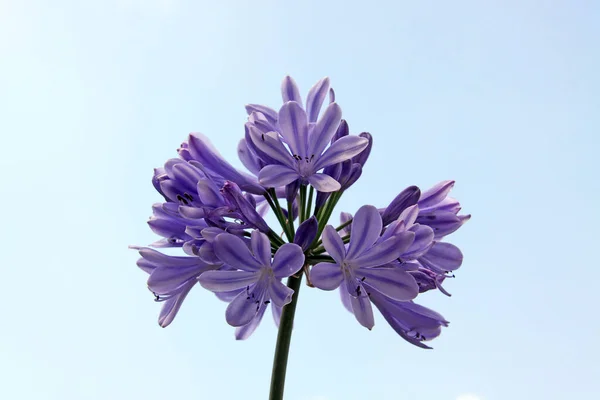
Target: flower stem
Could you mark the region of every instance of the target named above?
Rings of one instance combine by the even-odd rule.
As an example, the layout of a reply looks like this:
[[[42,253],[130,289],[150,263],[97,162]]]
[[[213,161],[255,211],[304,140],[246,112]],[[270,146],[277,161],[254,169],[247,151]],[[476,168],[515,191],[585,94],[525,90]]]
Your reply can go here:
[[[269,400],[282,400],[283,398],[287,364],[292,332],[293,324],[300,286],[302,278],[302,273],[298,277],[290,276],[287,282],[287,286],[294,290],[291,303],[283,307],[276,344],[272,373]]]

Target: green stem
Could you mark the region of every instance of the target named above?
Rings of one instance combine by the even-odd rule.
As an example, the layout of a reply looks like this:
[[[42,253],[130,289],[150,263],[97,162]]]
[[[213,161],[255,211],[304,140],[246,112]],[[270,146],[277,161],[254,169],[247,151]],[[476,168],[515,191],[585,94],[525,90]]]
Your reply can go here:
[[[299,219],[300,223],[304,222],[307,218],[306,205],[306,185],[301,185],[300,188],[300,194],[299,215]]]
[[[287,238],[289,242],[293,242],[293,235],[289,231],[289,227],[278,200],[274,188],[269,189],[269,194],[265,194],[265,197],[276,215],[280,224],[282,227]]]
[[[277,339],[273,365],[269,399],[272,400],[282,400],[283,398],[287,364],[294,318],[302,276],[300,273],[298,277],[290,276],[287,282],[287,286],[294,290],[291,303],[283,307]]]
[[[310,186],[309,195],[307,205],[306,215],[305,215],[307,219],[311,214],[312,208],[312,204],[314,191],[314,187]]]

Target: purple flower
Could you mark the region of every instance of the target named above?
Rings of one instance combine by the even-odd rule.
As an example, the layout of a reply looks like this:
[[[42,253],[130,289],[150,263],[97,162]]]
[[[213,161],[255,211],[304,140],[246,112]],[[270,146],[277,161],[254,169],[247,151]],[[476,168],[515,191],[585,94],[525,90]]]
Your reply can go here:
[[[276,252],[271,261],[271,245],[267,236],[255,230],[251,233],[250,250],[244,240],[232,234],[224,233],[217,236],[214,240],[213,244],[216,255],[227,265],[236,269],[232,271],[208,271],[199,277],[200,284],[205,288],[214,292],[230,292],[235,290],[244,289],[232,299],[226,311],[226,320],[231,326],[239,327],[249,324],[255,317],[262,318],[263,311],[271,301],[278,307],[282,307],[291,301],[293,290],[281,283],[281,279],[291,276],[302,268],[304,261],[304,255],[300,246],[293,244],[283,244]]]
[[[309,93],[305,111],[302,105],[297,86],[290,77],[286,77],[282,85],[282,95],[285,103],[277,113],[270,109],[253,105],[246,106],[251,113],[250,119],[246,126],[246,144],[264,163],[258,174],[260,184],[266,187],[278,187],[287,185],[297,180],[304,184],[310,183],[316,189],[323,192],[338,191],[341,187],[340,183],[328,175],[317,171],[329,166],[348,160],[362,152],[369,144],[369,139],[357,136],[348,136],[336,141],[327,148],[341,121],[341,108],[335,103],[330,103],[319,120],[317,118],[329,86],[329,80],[325,78],[318,82]],[[243,151],[245,163],[255,170],[262,164]]]
[[[409,342],[419,347],[428,349],[432,348],[422,342],[433,339],[440,335],[442,327],[450,324],[441,315],[434,311],[410,301],[397,301],[376,292],[371,295],[371,300],[378,309],[389,324],[400,336]]]
[[[395,266],[386,266],[397,259],[413,243],[415,236],[414,232],[404,231],[380,240],[380,235],[382,228],[382,219],[376,207],[366,205],[360,208],[353,219],[352,233],[347,250],[344,245],[341,238],[332,226],[328,225],[323,232],[323,244],[329,255],[334,259],[334,263],[320,263],[311,268],[310,277],[313,285],[324,290],[333,290],[340,286],[344,281],[346,290],[350,296],[351,305],[357,320],[370,330],[374,324],[369,298],[371,292],[376,291],[395,300],[405,301],[415,298],[418,293],[418,287],[413,277],[407,272]]]
[[[178,150],[181,157],[187,161],[195,160],[201,164],[212,178],[219,177],[225,180],[229,180],[236,183],[241,189],[251,193],[260,195],[265,192],[264,188],[260,186],[254,177],[235,168],[225,160],[212,145],[207,137],[199,133],[191,133],[188,138],[188,141],[183,143]]]
[[[435,239],[438,240],[452,233],[461,227],[464,223],[470,219],[471,215],[457,215],[461,208],[457,200],[447,196],[454,185],[454,181],[449,180],[440,182],[421,194],[418,203],[420,211],[417,220],[418,223],[430,226],[435,231]]]
[[[197,278],[206,271],[220,268],[222,263],[214,264],[210,264],[203,261],[197,257],[181,257],[169,256],[149,248],[140,248],[132,247],[138,250],[142,257],[138,260],[137,264],[141,269],[150,274],[147,282],[149,290],[151,290],[155,296],[155,300],[164,303],[159,316],[159,326],[164,327],[169,325],[175,317],[187,295],[191,289],[197,282]]]

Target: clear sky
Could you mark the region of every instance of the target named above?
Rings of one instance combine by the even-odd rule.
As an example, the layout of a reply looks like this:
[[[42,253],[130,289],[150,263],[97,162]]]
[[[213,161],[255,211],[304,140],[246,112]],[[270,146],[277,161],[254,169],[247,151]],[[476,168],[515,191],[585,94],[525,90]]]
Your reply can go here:
[[[418,301],[442,313],[451,323],[429,352],[408,345],[377,315],[374,331],[366,331],[343,308],[336,293],[302,287],[290,357],[286,400],[380,399],[433,400],[600,399],[600,334],[598,272],[600,89],[600,3],[581,1],[217,1],[151,0],[60,1],[0,0],[0,164],[2,168],[0,242],[0,267],[4,290],[0,323],[0,399],[264,399],[267,395],[276,330],[268,317],[249,341],[236,342],[224,316],[225,304],[199,287],[190,294],[174,323],[164,330],[157,326],[158,306],[145,286],[146,275],[134,265],[138,255],[126,246],[148,244],[156,238],[145,225],[153,202],[161,200],[150,183],[152,169],[171,157],[191,130],[207,134],[223,155],[236,162],[236,142],[242,137],[246,102],[280,106],[279,84],[287,73],[296,79],[304,94],[318,78],[329,76],[352,132],[371,131],[376,142],[362,179],[342,198],[340,210],[354,211],[363,204],[385,205],[403,188],[414,183],[425,188],[444,178],[457,180],[453,194],[474,218],[451,238],[466,256],[457,278],[444,285],[454,296],[426,293]]]

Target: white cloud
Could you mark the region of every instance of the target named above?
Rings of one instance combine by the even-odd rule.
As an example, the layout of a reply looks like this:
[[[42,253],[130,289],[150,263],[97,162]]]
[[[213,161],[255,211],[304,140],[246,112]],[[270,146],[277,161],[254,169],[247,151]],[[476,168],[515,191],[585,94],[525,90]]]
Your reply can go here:
[[[474,394],[461,394],[455,399],[458,400],[483,400],[482,398]]]

